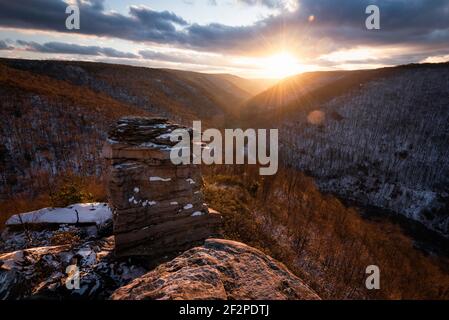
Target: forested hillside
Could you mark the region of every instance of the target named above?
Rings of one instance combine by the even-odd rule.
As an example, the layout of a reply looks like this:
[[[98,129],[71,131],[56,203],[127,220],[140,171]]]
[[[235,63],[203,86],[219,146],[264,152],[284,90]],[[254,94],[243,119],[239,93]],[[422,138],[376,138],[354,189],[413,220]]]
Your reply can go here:
[[[279,128],[281,160],[285,163],[316,177],[321,190],[335,193],[346,199],[392,211],[421,222],[430,228],[444,235],[449,235],[448,194],[449,172],[449,64],[433,65],[415,65],[366,71],[357,71],[337,73],[319,73],[304,76],[304,81],[296,80],[295,99],[284,105],[270,108],[272,101],[264,99],[280,91],[279,86],[250,101],[243,112],[245,120],[257,125]],[[301,83],[308,83],[310,77],[316,80],[311,89],[301,87]],[[253,104],[260,98],[266,103]]]
[[[447,299],[449,295],[449,266],[447,257],[429,254],[416,249],[416,241],[405,235],[400,226],[385,219],[373,220],[362,218],[359,208],[346,206],[335,196],[322,193],[316,185],[313,179],[294,169],[281,168],[275,176],[261,177],[256,168],[249,166],[216,166],[205,168],[206,180],[205,192],[207,204],[223,213],[225,234],[227,238],[243,242],[260,249],[284,263],[324,299]],[[371,264],[376,264],[382,272],[381,285],[382,290],[367,290],[365,286],[365,267]]]
[[[315,73],[293,77],[252,98],[262,84],[226,75],[207,75],[181,71],[150,69],[92,63],[45,61],[0,60],[0,126],[0,227],[11,214],[52,206],[65,206],[71,203],[107,200],[104,181],[105,165],[101,154],[109,125],[124,115],[161,116],[189,125],[191,120],[201,119],[208,126],[279,128],[281,165],[277,176],[260,177],[255,166],[204,166],[203,171],[207,204],[223,213],[225,237],[246,243],[262,250],[285,264],[324,298],[353,299],[381,298],[386,299],[446,299],[449,293],[446,251],[432,246],[421,248],[419,240],[408,237],[398,225],[389,222],[365,219],[357,207],[348,207],[341,199],[349,199],[360,205],[386,209],[419,221],[443,235],[448,233],[448,208],[449,64],[412,66],[366,71]],[[384,291],[367,291],[363,284],[365,266],[374,263],[382,269]]]
[[[44,61],[0,59],[1,63],[12,68],[50,77],[54,79],[67,81],[74,85],[90,89],[96,92],[105,94],[116,100],[162,116],[170,117],[174,121],[186,123],[200,119],[205,122],[216,125],[222,125],[227,118],[229,111],[234,109],[246,100],[269,86],[271,82],[264,80],[250,80],[224,74],[207,74],[165,69],[155,69],[140,67],[99,63],[62,61]]]
[[[308,73],[292,77],[253,97],[252,95],[267,85],[267,81],[248,80],[229,75],[210,75],[191,72],[80,62],[11,60],[2,59],[0,65],[2,117],[0,151],[1,180],[0,185],[1,199],[24,193],[38,194],[56,176],[70,173],[101,177],[103,172],[100,154],[107,126],[121,115],[159,115],[190,126],[192,120],[202,119],[204,126],[229,127],[233,126],[279,128],[281,160],[285,165],[294,167],[316,178],[321,190],[335,193],[346,199],[392,211],[421,222],[441,234],[448,234],[448,180],[449,68],[449,64],[414,65],[372,70],[324,72]]]
[[[0,111],[1,115],[0,160],[0,199],[8,199],[22,193],[38,194],[42,189],[46,189],[55,176],[70,173],[101,177],[103,170],[103,163],[100,155],[108,126],[115,120],[124,115],[156,115],[166,117],[173,121],[191,125],[191,121],[201,119],[205,125],[222,126],[233,119],[230,111],[252,95],[247,89],[249,83],[258,83],[258,80],[249,80],[227,75],[211,75],[188,72],[83,62],[18,60],[0,59]],[[238,79],[242,82],[243,88],[238,87]]]

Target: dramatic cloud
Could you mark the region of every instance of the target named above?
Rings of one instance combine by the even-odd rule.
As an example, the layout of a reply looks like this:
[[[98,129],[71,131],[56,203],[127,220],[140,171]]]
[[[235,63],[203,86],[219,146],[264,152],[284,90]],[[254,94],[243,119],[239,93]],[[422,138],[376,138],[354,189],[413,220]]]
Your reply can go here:
[[[30,42],[19,40],[18,39],[17,44],[25,49],[25,50],[30,51],[45,53],[71,54],[84,55],[94,55],[92,56],[100,55],[108,57],[119,58],[139,58],[139,56],[132,53],[125,52],[119,51],[115,49],[106,47],[92,46],[85,46],[81,45],[58,42],[50,42],[42,44],[35,42]]]
[[[16,40],[15,46],[9,46],[5,40],[0,40],[0,50],[23,50],[32,52],[58,54],[67,54],[80,55],[99,56],[113,58],[135,59],[150,60],[154,60],[173,63],[184,63],[202,65],[225,65],[228,61],[217,55],[208,53],[182,52],[163,52],[151,50],[140,50],[138,54],[120,51],[110,47],[89,46],[59,42],[49,42],[41,44],[33,41]]]
[[[448,39],[449,21],[449,2],[445,0],[435,0],[431,1],[419,0],[374,1],[379,6],[381,15],[381,30],[368,32],[364,26],[366,16],[364,13],[367,6],[374,2],[370,0],[361,0],[357,1],[347,0],[332,1],[328,0],[301,0],[301,8],[298,12],[297,18],[304,18],[310,15],[315,15],[318,28],[328,31],[330,35],[337,35],[341,38],[362,41],[373,40],[377,42],[436,42]]]
[[[187,22],[179,16],[167,11],[158,12],[143,6],[131,6],[129,12],[129,17],[116,13],[105,12],[102,1],[79,2],[81,26],[80,30],[70,31],[65,28],[65,19],[68,17],[65,11],[67,4],[60,0],[26,0],[16,1],[0,0],[0,26],[27,29],[36,29],[72,33],[76,32],[79,33],[92,35],[114,37],[131,40],[163,42],[164,41],[173,41],[180,36],[175,26],[186,26]]]
[[[282,36],[289,38],[290,42],[295,41],[298,46],[317,45],[316,40],[324,38],[328,40],[327,48],[320,48],[324,51],[340,46],[371,44],[414,44],[447,46],[449,39],[449,2],[445,0],[417,0],[411,1],[399,0],[395,1],[385,0],[375,1],[381,10],[381,30],[375,31],[367,30],[364,26],[366,16],[365,9],[373,1],[369,0],[354,1],[350,0],[299,0],[299,9],[293,12],[283,12],[279,15],[267,17],[250,26],[239,27],[213,23],[206,25],[190,24],[181,17],[168,11],[159,12],[143,6],[131,6],[127,15],[104,11],[103,0],[79,3],[81,15],[81,29],[75,31],[84,34],[121,38],[127,40],[179,45],[192,48],[237,52],[256,48],[265,44],[261,41],[272,42]],[[30,29],[52,30],[62,32],[73,32],[65,29],[65,3],[61,1],[39,0],[27,0],[19,1],[0,0],[0,26]],[[272,7],[284,6],[287,1],[265,0],[239,0],[249,4],[261,4]],[[308,19],[312,14],[315,18],[312,24]],[[305,38],[315,42],[310,44],[304,42]]]
[[[235,0],[248,5],[257,5],[281,10],[274,10],[272,15],[264,17],[251,25],[231,26],[218,23],[202,24],[193,23],[172,12],[166,11],[157,11],[144,6],[130,6],[128,15],[106,11],[102,0],[78,1],[81,17],[81,30],[65,30],[65,9],[67,4],[60,0],[24,0],[20,1],[0,0],[0,27],[9,27],[21,29],[53,31],[68,34],[81,34],[123,39],[139,43],[156,44],[184,49],[224,54],[253,56],[274,53],[285,47],[304,62],[313,64],[313,59],[320,59],[322,65],[337,63],[333,60],[327,60],[329,53],[367,47],[376,48],[393,48],[392,56],[366,57],[364,59],[390,65],[396,62],[416,62],[431,56],[446,56],[449,52],[449,1],[445,0],[355,0]],[[41,46],[35,45],[30,47],[37,51],[44,52],[69,51],[94,52],[98,55],[133,57],[133,54],[101,50],[95,47],[88,48],[77,48],[73,45],[64,46],[47,43]],[[379,6],[381,30],[367,30],[365,26],[366,7],[373,3]],[[156,52],[144,52],[140,54],[148,59],[164,59],[163,54]],[[173,55],[165,58],[179,62],[190,61],[188,57]],[[402,53],[395,52],[395,48],[402,48]],[[216,5],[218,1],[209,1],[211,5]]]

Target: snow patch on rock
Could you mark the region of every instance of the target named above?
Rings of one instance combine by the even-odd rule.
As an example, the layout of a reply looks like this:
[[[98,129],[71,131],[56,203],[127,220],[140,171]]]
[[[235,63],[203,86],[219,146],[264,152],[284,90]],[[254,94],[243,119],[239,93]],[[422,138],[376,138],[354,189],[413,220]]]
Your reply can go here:
[[[79,203],[63,208],[45,208],[30,212],[13,215],[6,222],[6,226],[19,225],[23,223],[30,224],[69,224],[82,223],[86,224],[90,223],[98,225],[101,225],[112,218],[112,211],[106,203]]]

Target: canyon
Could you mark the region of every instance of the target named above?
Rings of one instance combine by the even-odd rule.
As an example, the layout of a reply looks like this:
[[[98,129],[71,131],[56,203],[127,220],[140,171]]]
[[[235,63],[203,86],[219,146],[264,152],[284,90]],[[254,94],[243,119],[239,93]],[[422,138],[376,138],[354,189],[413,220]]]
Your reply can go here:
[[[57,293],[65,296],[61,288],[68,257],[76,259],[88,275],[82,296],[86,298],[174,298],[204,298],[201,292],[208,287],[219,298],[254,298],[250,292],[285,299],[328,297],[348,298],[447,297],[447,271],[432,247],[422,255],[416,240],[404,237],[400,228],[362,217],[352,206],[376,212],[385,217],[398,216],[419,223],[439,238],[448,238],[449,126],[449,67],[447,63],[414,65],[368,70],[306,73],[283,80],[273,86],[265,81],[243,79],[229,75],[215,75],[71,61],[37,61],[0,59],[0,131],[0,222],[7,222],[8,230],[0,243],[1,277],[7,284],[1,297],[43,297]],[[204,128],[277,128],[279,132],[279,172],[273,176],[254,175],[251,168],[221,165],[176,169],[167,163],[167,150],[172,147],[165,130],[190,126],[194,120],[201,120]],[[394,286],[383,296],[363,291],[359,272],[375,256],[390,274],[389,280]],[[85,206],[76,202],[95,202],[91,208],[103,208],[107,200],[117,214],[104,225],[75,226],[79,217],[73,209]],[[19,217],[34,217],[34,210],[44,208],[40,212],[46,216],[56,212],[67,215],[67,219],[38,230],[23,228],[16,214],[32,211]],[[215,222],[181,224],[184,211],[187,221],[214,220],[215,213],[205,203],[207,198],[218,206],[224,221],[225,239],[209,238],[215,234]],[[55,195],[66,195],[66,190],[76,190],[78,196],[65,208],[53,210]],[[247,268],[255,260],[263,273],[276,274],[268,287],[259,286],[260,279]],[[10,285],[35,266],[46,271],[35,278],[21,277],[19,283],[33,283],[24,290]],[[195,293],[183,286],[194,268],[201,268]],[[244,259],[244,264],[219,265],[217,256]],[[395,259],[407,266],[407,274],[398,276],[393,266]],[[255,279],[254,283],[242,283],[241,278],[229,276],[243,271]],[[157,237],[169,229],[170,239],[160,238],[152,248],[152,226]],[[418,288],[414,281],[424,270],[429,280]],[[152,251],[163,260],[152,263],[142,262]],[[199,180],[207,180],[206,189],[199,187]],[[177,253],[165,256],[166,247]],[[115,258],[115,247],[123,257]],[[276,285],[285,280],[288,288]],[[163,277],[168,281],[158,282],[157,277]],[[175,277],[186,280],[176,284]],[[68,181],[69,189],[60,188]],[[194,234],[197,227],[205,231]]]
[[[17,250],[3,253],[0,245],[0,299],[49,298],[79,298],[92,299],[105,298],[114,300],[173,299],[195,300],[202,299],[319,299],[318,295],[282,264],[260,251],[238,242],[212,238],[220,236],[221,216],[203,203],[202,186],[202,176],[198,165],[175,165],[170,162],[168,155],[173,144],[165,135],[182,127],[160,118],[138,117],[126,117],[120,119],[111,129],[104,152],[110,168],[109,178],[110,210],[106,204],[74,205],[69,208],[45,209],[13,216],[6,222],[7,228],[1,235],[2,239]],[[31,245],[38,238],[52,245],[36,246]],[[59,239],[61,235],[65,236],[65,244],[55,245],[55,239]],[[112,237],[107,226],[112,218]],[[42,233],[30,234],[31,229],[39,229]],[[89,216],[98,218],[86,221]],[[154,200],[146,200],[141,197],[149,197]]]
[[[287,93],[276,87],[248,101],[243,117],[253,125],[271,125],[279,128],[280,144],[280,158],[286,165],[294,167],[314,177],[323,192],[331,192],[347,200],[355,201],[361,205],[377,207],[419,222],[443,236],[449,236],[449,195],[447,186],[449,181],[449,150],[447,142],[449,138],[449,63],[436,65],[414,65],[363,71],[320,73],[285,80],[286,83],[277,85],[288,89]],[[282,103],[277,103],[277,92],[284,92]]]

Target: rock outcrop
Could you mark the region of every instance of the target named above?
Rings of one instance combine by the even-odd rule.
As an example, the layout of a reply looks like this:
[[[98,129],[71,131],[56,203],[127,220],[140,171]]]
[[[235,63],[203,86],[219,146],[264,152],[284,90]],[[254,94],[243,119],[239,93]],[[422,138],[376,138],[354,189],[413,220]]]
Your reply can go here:
[[[145,299],[319,299],[318,295],[287,269],[284,265],[255,249],[241,243],[227,240],[211,239],[206,240],[204,245],[190,249],[169,262],[164,263],[151,271],[152,266],[144,258],[117,258],[114,254],[114,236],[91,240],[81,239],[78,244],[50,245],[18,250],[6,253],[0,253],[0,300],[23,299],[122,299],[130,300]],[[76,265],[79,271],[79,288],[67,288],[66,283],[70,281],[67,267]]]
[[[52,299],[105,299],[116,289],[133,279],[146,273],[148,269],[144,266],[128,259],[124,260],[116,259],[113,254],[114,240],[112,236],[111,237],[89,241],[83,241],[75,245],[69,245],[45,246],[19,250],[7,253],[0,254],[0,300],[11,299],[37,298]],[[75,265],[79,268],[80,280],[79,289],[67,289],[66,284],[68,275],[66,268],[71,265]]]
[[[203,246],[193,248],[185,252],[171,261],[161,265],[154,270],[136,279],[112,293],[111,299],[122,300],[163,299],[299,299],[317,300],[319,296],[283,265],[260,251],[241,243],[227,240],[208,239]]]
[[[197,244],[207,238],[218,234],[221,219],[219,215],[209,213],[201,191],[202,181],[200,166],[191,164],[174,165],[170,159],[170,153],[175,143],[169,139],[174,130],[186,128],[170,123],[164,118],[126,117],[119,120],[110,130],[108,142],[105,149],[105,157],[110,161],[109,184],[110,201],[114,209],[113,220],[116,245],[116,255],[122,256],[146,255],[156,257],[160,257],[170,253],[183,251]]]

